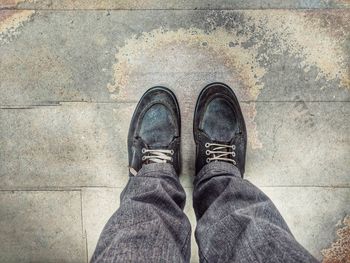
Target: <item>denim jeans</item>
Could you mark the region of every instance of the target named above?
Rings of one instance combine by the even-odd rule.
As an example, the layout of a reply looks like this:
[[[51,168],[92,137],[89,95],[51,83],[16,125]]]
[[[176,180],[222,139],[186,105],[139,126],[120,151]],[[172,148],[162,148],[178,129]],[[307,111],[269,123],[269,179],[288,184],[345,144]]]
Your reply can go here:
[[[271,201],[263,192],[246,180],[242,179],[239,170],[231,164],[222,162],[212,162],[204,167],[194,179],[193,206],[196,214],[197,224],[195,235],[199,250],[199,262],[318,262],[295,239],[278,211]],[[95,251],[90,262],[189,262],[191,249],[191,228],[189,220],[183,212],[186,197],[184,190],[180,184],[178,176],[170,164],[150,164],[144,166],[136,176],[130,178],[126,187],[121,194],[121,206],[111,217],[102,232]]]

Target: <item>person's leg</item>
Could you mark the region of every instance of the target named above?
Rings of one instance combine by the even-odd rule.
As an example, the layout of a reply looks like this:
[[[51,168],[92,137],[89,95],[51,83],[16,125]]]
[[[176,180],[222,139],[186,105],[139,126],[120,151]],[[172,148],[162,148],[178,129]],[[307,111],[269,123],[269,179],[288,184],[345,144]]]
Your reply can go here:
[[[255,186],[242,178],[239,170],[231,164],[223,162],[213,162],[203,167],[195,179],[194,186],[193,203],[197,219],[197,227],[195,233],[199,247],[201,262],[317,262],[294,238],[282,217],[269,198]]]
[[[136,176],[130,178],[128,183],[121,195],[121,201],[120,208],[115,212],[106,225],[100,237],[95,251],[90,262],[189,262],[190,254],[190,237],[191,229],[189,221],[182,210],[185,203],[185,193],[173,168],[170,164],[150,164],[143,167]]]
[[[191,229],[189,221],[183,212],[185,201],[185,193],[180,184],[178,176],[180,169],[180,111],[174,94],[168,89],[161,87],[155,87],[145,93],[137,106],[131,121],[128,138],[128,149],[130,173],[129,181],[121,196],[121,203],[120,207],[107,223],[101,235],[91,262],[188,262],[190,257],[190,237]]]
[[[201,262],[312,262],[316,261],[293,237],[285,222],[269,198],[256,187],[242,178],[245,170],[245,159],[247,140],[247,135],[243,116],[237,98],[233,92],[227,85],[220,83],[214,83],[204,88],[197,101],[194,119],[194,133],[196,144],[196,177],[194,181],[193,204],[197,219],[197,226],[195,234],[199,249]]]

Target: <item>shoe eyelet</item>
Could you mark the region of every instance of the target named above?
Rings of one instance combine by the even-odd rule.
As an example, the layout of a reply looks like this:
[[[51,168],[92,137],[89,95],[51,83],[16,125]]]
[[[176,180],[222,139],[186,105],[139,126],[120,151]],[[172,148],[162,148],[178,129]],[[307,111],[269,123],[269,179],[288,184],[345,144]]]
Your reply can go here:
[[[208,157],[206,160],[207,163],[210,163],[210,159]]]
[[[234,153],[232,153],[232,156],[235,157],[237,155]]]
[[[144,153],[146,152],[146,149],[144,148],[143,147],[141,152]]]
[[[235,150],[236,148],[236,146],[234,145],[232,145],[232,149]]]
[[[146,157],[144,155],[142,158],[142,161],[145,161],[146,159]]]
[[[208,150],[206,150],[206,155],[209,156],[210,155],[210,151]]]
[[[211,145],[209,143],[205,143],[205,147],[207,148]]]
[[[172,156],[174,154],[174,150],[171,150],[170,154],[171,153]]]

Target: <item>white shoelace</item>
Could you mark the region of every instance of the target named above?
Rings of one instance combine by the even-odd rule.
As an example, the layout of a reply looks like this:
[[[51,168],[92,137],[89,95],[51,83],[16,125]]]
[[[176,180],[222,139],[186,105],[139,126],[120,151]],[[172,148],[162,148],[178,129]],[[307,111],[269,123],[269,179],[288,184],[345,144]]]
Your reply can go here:
[[[144,162],[148,160],[149,162],[158,163],[167,163],[167,161],[173,162],[173,157],[171,156],[175,153],[174,152],[173,150],[151,149],[147,149],[143,148],[142,151],[143,156],[142,157],[142,161]],[[135,176],[137,175],[137,171],[134,168],[130,167],[129,169],[131,174],[132,174]]]
[[[168,161],[172,161],[173,159],[171,156],[174,154],[174,152],[173,150],[147,149],[143,148],[142,151],[143,155],[142,160],[143,161],[149,160],[150,162],[159,163],[165,163]],[[148,155],[144,155],[148,153],[150,154]],[[172,155],[170,156],[168,155]]]
[[[236,156],[235,152],[236,146],[234,145],[230,145],[211,143],[206,143],[205,146],[207,148],[211,148],[212,146],[212,150],[208,149],[207,151],[206,149],[206,155],[212,157],[208,157],[206,161],[208,163],[212,161],[225,161],[230,162],[235,165],[236,165],[236,161],[231,158]]]

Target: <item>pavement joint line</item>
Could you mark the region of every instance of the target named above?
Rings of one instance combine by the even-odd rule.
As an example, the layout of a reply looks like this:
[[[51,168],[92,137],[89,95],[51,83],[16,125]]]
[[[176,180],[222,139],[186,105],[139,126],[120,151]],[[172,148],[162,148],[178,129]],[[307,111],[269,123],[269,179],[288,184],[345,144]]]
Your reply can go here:
[[[60,12],[71,12],[82,11],[86,12],[103,11],[103,12],[110,11],[129,11],[133,12],[138,11],[271,11],[275,10],[296,11],[304,12],[309,11],[321,11],[344,10],[349,10],[350,12],[350,7],[344,6],[338,7],[321,7],[299,8],[295,7],[273,8],[269,7],[269,8],[260,7],[248,8],[223,8],[225,9],[217,8],[210,8],[212,9],[204,8],[172,8],[174,9],[166,8],[147,8],[143,9],[139,8],[132,9],[122,8],[94,8],[96,9],[82,8],[72,9],[58,8],[53,9],[47,8],[27,8],[5,7],[0,7],[0,11],[5,10],[22,11],[26,10],[27,11],[37,11]]]
[[[124,187],[119,187],[99,186],[80,186],[82,187],[52,188],[16,188],[0,189],[0,192],[36,192],[40,191],[45,192],[58,192],[62,191],[73,192],[80,192],[84,190],[95,189],[124,189]],[[256,184],[257,187],[262,188],[318,188],[339,189],[350,189],[350,185],[336,185],[332,186],[312,185],[258,185]],[[188,189],[193,189],[193,186],[183,186],[183,188]]]
[[[92,105],[97,104],[95,105],[102,104],[109,104],[113,105],[118,104],[133,104],[138,103],[138,100],[132,100],[128,101],[100,101],[96,102],[84,101],[59,101],[46,104],[41,104],[15,105],[0,105],[0,110],[8,110],[27,109],[31,109],[43,107],[52,107],[63,106],[66,104],[88,104]],[[266,100],[268,101],[260,100],[256,101],[250,100],[241,100],[238,102],[243,103],[294,103],[297,101],[293,100],[286,100],[272,101]],[[350,101],[346,100],[342,101],[330,101],[332,100],[326,101],[325,100],[319,101],[312,101],[302,100],[303,102],[308,103],[349,103]]]

